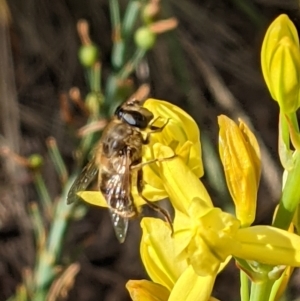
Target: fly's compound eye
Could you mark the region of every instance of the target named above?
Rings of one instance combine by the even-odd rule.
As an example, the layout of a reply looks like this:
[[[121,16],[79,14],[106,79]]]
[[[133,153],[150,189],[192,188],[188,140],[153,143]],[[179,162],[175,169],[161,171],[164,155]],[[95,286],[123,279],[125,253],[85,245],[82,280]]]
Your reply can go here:
[[[121,118],[120,114],[121,116],[123,111],[123,109],[122,111],[121,105],[117,107],[114,114],[119,118]]]
[[[144,115],[137,111],[125,111],[127,112],[123,112],[123,114],[122,119],[131,126],[134,126],[143,129],[147,127],[148,125],[148,121],[146,117]]]

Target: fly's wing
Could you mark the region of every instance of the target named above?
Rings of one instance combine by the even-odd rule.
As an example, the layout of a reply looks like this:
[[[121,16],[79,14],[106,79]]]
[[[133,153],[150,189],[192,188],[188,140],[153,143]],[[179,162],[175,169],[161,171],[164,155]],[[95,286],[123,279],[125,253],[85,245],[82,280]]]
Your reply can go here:
[[[68,193],[67,198],[67,204],[70,204],[79,199],[78,195],[77,197],[77,192],[81,191],[85,191],[89,185],[93,180],[97,174],[99,168],[96,163],[94,159],[92,159],[84,168],[72,185]]]
[[[107,182],[107,192],[105,196],[107,202],[110,209],[110,213],[114,227],[115,233],[120,243],[123,243],[125,240],[128,227],[128,218],[135,216],[137,212],[133,202],[130,190],[130,154],[129,149],[126,148],[121,156],[118,157],[119,162],[114,166],[117,166],[115,173],[111,176]]]
[[[121,216],[116,212],[112,209],[110,207],[110,213],[114,229],[115,233],[116,236],[119,242],[122,243],[125,241],[128,228],[128,218],[125,218]]]

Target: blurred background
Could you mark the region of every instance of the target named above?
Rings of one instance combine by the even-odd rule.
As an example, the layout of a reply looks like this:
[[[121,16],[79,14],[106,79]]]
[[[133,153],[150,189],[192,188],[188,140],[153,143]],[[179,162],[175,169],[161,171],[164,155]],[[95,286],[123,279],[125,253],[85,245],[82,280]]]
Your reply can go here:
[[[172,102],[190,113],[200,126],[205,170],[204,182],[211,195],[216,206],[232,212],[232,205],[224,182],[218,154],[218,131],[217,116],[224,113],[234,119],[243,118],[255,132],[261,146],[263,165],[262,179],[259,192],[256,224],[269,224],[280,193],[281,170],[277,150],[278,106],[271,98],[262,77],[260,63],[260,50],[267,27],[279,14],[286,13],[298,28],[300,23],[299,2],[294,0],[224,0],[220,1],[204,0],[162,0],[159,4],[159,20],[175,17],[178,21],[178,28],[159,35],[153,47],[147,53],[131,77],[133,90],[145,83],[150,85],[150,96]],[[85,68],[79,63],[78,52],[82,42],[77,31],[78,20],[85,19],[89,23],[91,40],[99,47],[101,67],[101,83],[107,90],[107,83],[115,67],[111,61],[113,45],[109,1],[99,0],[54,0],[50,1],[20,0],[8,1],[0,0],[0,146],[7,147],[13,152],[27,158],[33,154],[40,154],[44,161],[41,173],[52,201],[56,202],[63,188],[50,157],[47,142],[49,137],[54,137],[58,148],[70,173],[76,169],[74,152],[80,142],[75,132],[87,122],[87,117],[69,98],[70,89],[77,87],[83,100],[90,91]],[[63,293],[56,300],[96,301],[131,300],[124,286],[128,279],[143,279],[147,277],[139,257],[139,243],[141,233],[138,220],[131,221],[128,236],[124,244],[120,245],[115,237],[108,212],[100,208],[89,206],[81,218],[69,222],[61,246],[60,264],[64,266],[72,262],[78,262],[80,266]],[[28,208],[39,207],[39,196],[34,185],[34,174],[11,153],[0,161],[0,301],[6,300],[14,294],[23,280],[29,279],[39,251],[34,235],[34,228]],[[225,272],[219,275],[214,291],[214,296],[222,300],[239,300],[239,273],[232,263]],[[300,276],[295,272],[288,300],[300,299]],[[119,0],[121,16],[131,1]],[[46,229],[50,227],[51,220],[45,218],[42,224]],[[144,22],[139,16],[135,24],[134,30]],[[145,208],[142,213],[147,216],[153,214],[150,209]]]

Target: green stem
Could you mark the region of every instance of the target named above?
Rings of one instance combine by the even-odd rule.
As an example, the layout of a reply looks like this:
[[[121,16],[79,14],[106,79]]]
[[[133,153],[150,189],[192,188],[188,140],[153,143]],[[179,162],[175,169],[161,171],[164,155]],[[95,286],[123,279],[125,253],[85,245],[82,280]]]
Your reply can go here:
[[[120,10],[118,0],[111,0],[109,1],[110,15],[112,27],[112,29],[114,32],[120,29],[121,18],[120,17]]]
[[[93,144],[94,133],[90,133],[83,137],[83,138],[81,141],[79,149],[80,149],[80,157],[78,161],[79,164],[77,165],[82,166],[87,157],[89,152],[90,152],[91,148],[91,147]]]
[[[286,146],[287,149],[291,148],[290,147],[290,141],[289,128],[288,123],[285,116],[281,111],[279,116],[280,120],[280,128],[279,130],[283,141]]]
[[[100,93],[101,89],[101,67],[98,63],[94,65],[91,72],[91,91],[98,92]]]
[[[50,228],[46,246],[40,254],[37,263],[35,270],[35,276],[36,292],[33,298],[34,301],[46,300],[46,296],[49,288],[56,275],[56,270],[58,263],[59,263],[64,240],[68,225],[73,213],[74,207],[66,204],[66,197],[69,189],[74,180],[72,176],[69,180],[61,197],[57,204],[55,212],[54,211],[53,221]]]
[[[54,138],[50,138],[47,140],[47,144],[50,156],[53,163],[56,171],[60,179],[63,184],[67,181],[68,176],[68,172],[64,162],[57,146],[56,142]]]
[[[29,208],[31,220],[33,225],[33,227],[35,234],[36,242],[39,250],[40,249],[43,247],[45,241],[46,235],[43,220],[37,205],[36,203],[32,203]]]
[[[141,2],[136,0],[131,0],[127,5],[122,24],[122,33],[125,41],[126,41],[132,36],[135,24],[141,8]]]
[[[241,287],[240,289],[241,301],[249,301],[249,281],[248,277],[245,272],[241,271],[240,272],[240,277]]]
[[[270,280],[267,280],[256,283],[252,282],[251,290],[250,301],[268,301],[271,293],[272,287],[274,283],[274,281]]]
[[[41,174],[39,171],[35,171],[33,177],[35,186],[38,194],[43,206],[43,209],[45,213],[48,218],[52,215],[52,200],[49,193]]]
[[[289,126],[286,118],[284,114],[280,113],[279,118],[279,129],[278,146],[279,156],[281,163],[284,168],[284,169],[289,170],[293,168],[293,160],[292,155],[293,153],[290,148],[290,139]]]
[[[299,128],[297,116],[295,111],[294,113],[288,114],[286,115],[288,126],[289,124],[289,132],[291,141],[295,149],[300,150],[300,141]]]
[[[124,80],[133,72],[140,62],[144,56],[146,52],[146,50],[138,48],[135,52],[132,57],[125,65],[120,71],[117,76],[119,79]]]
[[[294,159],[293,170],[289,171],[287,177],[281,197],[277,213],[273,222],[273,226],[279,228],[287,230],[289,227],[294,215],[296,209],[300,202],[300,191],[299,187],[300,171],[300,151],[295,151],[293,158]]]
[[[288,116],[292,124],[293,128],[297,134],[298,132],[299,134],[299,127],[298,120],[296,112],[289,114]]]
[[[122,67],[124,59],[124,44],[122,36],[121,27],[121,23],[120,10],[118,0],[110,0],[109,2],[112,27],[113,44],[112,55],[112,63],[113,65],[117,70]]]

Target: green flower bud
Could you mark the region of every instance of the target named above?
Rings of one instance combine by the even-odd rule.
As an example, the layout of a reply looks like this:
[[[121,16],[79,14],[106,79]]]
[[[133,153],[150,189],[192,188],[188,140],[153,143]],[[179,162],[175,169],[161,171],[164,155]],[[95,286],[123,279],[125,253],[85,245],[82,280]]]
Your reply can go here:
[[[135,32],[135,36],[134,37],[136,45],[140,48],[144,50],[148,50],[152,48],[154,46],[156,39],[156,34],[151,31],[148,27],[141,27]]]
[[[261,60],[263,75],[269,90],[273,99],[278,102],[281,110],[285,113],[291,113],[296,111],[300,105],[299,93],[300,83],[300,65],[299,42],[297,31],[294,25],[286,15],[280,15],[270,26],[268,29],[263,42],[261,54]]]
[[[98,59],[99,55],[99,52],[97,46],[94,44],[90,44],[88,45],[83,45],[79,48],[78,57],[79,55],[79,60],[82,65],[87,68],[91,67],[95,64]]]
[[[29,167],[33,170],[40,169],[43,164],[43,160],[42,156],[41,156],[38,154],[35,154],[31,155],[28,159]]]

